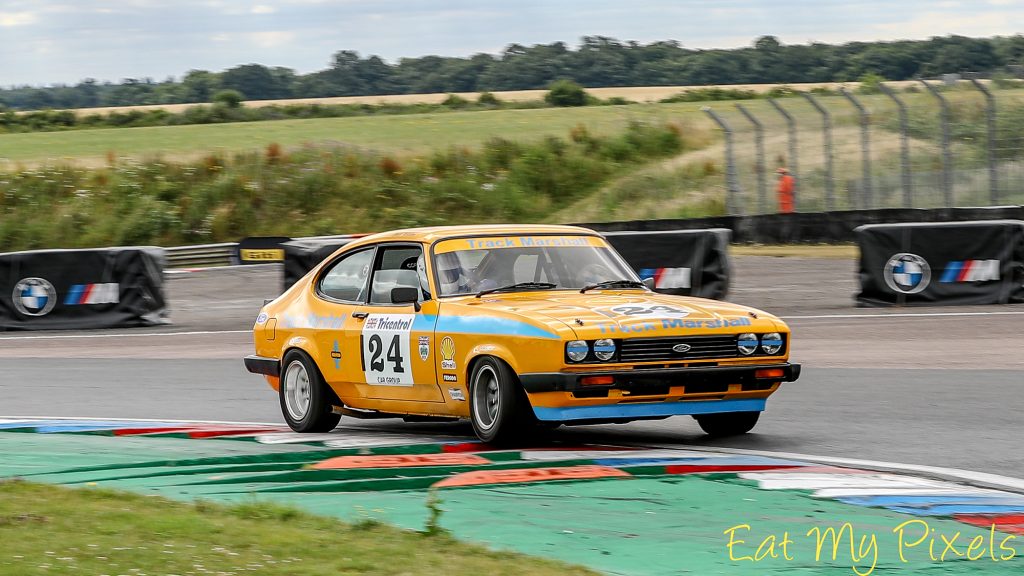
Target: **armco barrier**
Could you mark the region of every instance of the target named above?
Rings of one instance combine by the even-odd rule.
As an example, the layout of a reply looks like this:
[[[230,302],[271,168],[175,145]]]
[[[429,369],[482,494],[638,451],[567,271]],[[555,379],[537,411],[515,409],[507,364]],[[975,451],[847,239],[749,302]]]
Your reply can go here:
[[[164,250],[156,247],[118,247],[105,249],[45,250],[0,254],[0,330],[81,329],[150,325],[166,323],[166,306],[163,288]]]
[[[653,278],[654,290],[660,293],[695,296],[716,299],[726,298],[729,286],[729,269],[728,250],[730,234],[729,229],[711,229],[707,230],[680,230],[645,232],[605,232],[606,238],[643,279]]]
[[[216,244],[174,247],[165,249],[168,268],[183,268],[225,266],[236,263],[234,259],[237,243],[220,243]]]
[[[1005,304],[1024,302],[1024,220],[994,220],[990,221],[867,225],[856,228],[857,241],[860,251],[860,292],[856,299],[860,306]]]

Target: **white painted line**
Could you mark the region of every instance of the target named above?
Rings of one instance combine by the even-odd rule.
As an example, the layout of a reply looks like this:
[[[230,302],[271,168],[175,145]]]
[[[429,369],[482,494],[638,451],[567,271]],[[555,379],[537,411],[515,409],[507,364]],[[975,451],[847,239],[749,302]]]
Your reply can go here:
[[[921,313],[901,313],[879,314],[845,314],[823,315],[785,316],[779,316],[784,320],[813,319],[842,319],[887,318],[909,318],[920,317],[924,318],[935,317],[991,316],[1006,315],[1024,315],[1024,310],[1018,311],[967,312],[943,312]]]
[[[957,485],[953,488],[904,488],[900,489],[888,488],[829,488],[818,490],[814,493],[815,497],[823,498],[860,497],[883,496],[953,496],[976,495],[1006,495],[1007,492],[998,490],[968,487],[963,485]]]
[[[634,446],[703,451],[718,453],[727,453],[807,461],[839,466],[861,468],[907,474],[914,474],[944,480],[961,482],[977,487],[992,488],[1024,493],[1024,479],[967,470],[934,466],[907,464],[859,459],[821,456],[805,454],[718,447],[690,446],[633,443]]]
[[[144,333],[87,334],[53,335],[16,336],[0,337],[0,341],[15,340],[45,340],[68,339],[88,339],[128,337],[132,338],[141,337],[160,337],[183,336],[209,335],[232,334],[251,334],[252,330],[222,330],[218,331],[198,331],[176,332]]]

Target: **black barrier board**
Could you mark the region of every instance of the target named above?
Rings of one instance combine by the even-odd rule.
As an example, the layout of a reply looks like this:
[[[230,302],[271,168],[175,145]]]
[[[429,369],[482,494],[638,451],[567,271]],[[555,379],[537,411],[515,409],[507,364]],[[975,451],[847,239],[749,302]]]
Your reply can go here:
[[[164,250],[156,247],[120,247],[107,249],[51,250],[30,251],[0,254],[0,330],[85,329],[166,324],[166,303],[163,290]]]
[[[284,252],[283,290],[286,290],[339,248],[357,239],[352,237],[314,239],[297,239],[282,243]]]
[[[855,230],[861,255],[859,273],[860,287],[857,304],[863,306],[914,305],[959,305],[1024,303],[1024,220],[994,220],[969,222],[884,224],[860,226]]]
[[[716,299],[726,298],[729,286],[729,267],[728,250],[730,230],[717,228],[702,230],[677,230],[654,232],[610,232],[603,235],[643,279],[654,278],[655,291],[667,294],[695,296]]]
[[[284,261],[285,257],[283,243],[293,240],[288,237],[247,237],[239,242],[236,247],[235,256],[236,262],[243,265],[272,263]]]

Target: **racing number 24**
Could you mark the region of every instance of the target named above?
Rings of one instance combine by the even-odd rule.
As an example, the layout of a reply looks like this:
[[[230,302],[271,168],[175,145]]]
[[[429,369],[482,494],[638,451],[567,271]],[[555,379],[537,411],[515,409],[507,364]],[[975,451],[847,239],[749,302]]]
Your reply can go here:
[[[385,360],[392,363],[394,373],[404,373],[403,358],[401,353],[400,338],[401,336],[397,334],[393,336],[389,345],[386,356],[382,358],[384,350],[384,345],[381,336],[377,334],[370,335],[368,343],[370,358],[370,372],[385,372]],[[364,350],[367,348],[361,346]]]

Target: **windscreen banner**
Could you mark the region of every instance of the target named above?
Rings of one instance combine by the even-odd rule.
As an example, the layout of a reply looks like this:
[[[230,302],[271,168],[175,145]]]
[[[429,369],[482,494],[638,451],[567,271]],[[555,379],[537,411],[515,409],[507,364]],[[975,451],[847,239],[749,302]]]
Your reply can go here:
[[[168,324],[163,275],[165,257],[163,249],[155,247],[118,247],[102,249],[48,250],[17,252],[0,254],[0,330],[35,330],[56,329],[69,330]]]
[[[731,230],[717,228],[713,229],[630,232],[606,232],[604,236],[643,280],[653,279],[653,290],[659,293],[701,297],[715,299],[724,299],[728,293],[730,269],[728,252]]]
[[[969,305],[1019,303],[1024,302],[1024,220],[991,220],[983,221],[865,225],[854,229],[861,254],[859,272],[860,292],[856,298],[859,306],[922,305]]]

